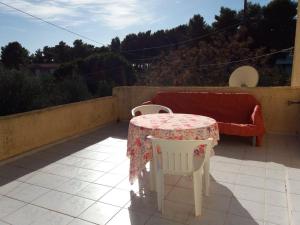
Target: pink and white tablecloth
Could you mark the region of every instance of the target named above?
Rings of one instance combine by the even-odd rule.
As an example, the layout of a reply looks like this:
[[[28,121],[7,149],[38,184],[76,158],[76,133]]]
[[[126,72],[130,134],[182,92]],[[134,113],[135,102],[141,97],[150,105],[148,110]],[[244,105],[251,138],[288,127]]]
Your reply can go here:
[[[198,115],[186,114],[146,114],[148,115],[143,115],[132,118],[129,125],[127,149],[127,155],[130,159],[130,174],[129,178],[131,183],[136,179],[145,166],[152,158],[152,145],[147,136],[151,135],[158,138],[181,140],[200,140],[210,138],[214,138],[214,145],[217,145],[219,138],[219,132],[217,123],[214,119],[207,117]]]

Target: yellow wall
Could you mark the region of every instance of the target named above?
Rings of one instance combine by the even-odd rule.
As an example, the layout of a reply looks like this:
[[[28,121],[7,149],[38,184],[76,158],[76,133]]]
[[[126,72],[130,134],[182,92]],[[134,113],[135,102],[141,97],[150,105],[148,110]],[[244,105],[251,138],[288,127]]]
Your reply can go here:
[[[105,97],[76,103],[75,103],[53,107],[43,109],[14,115],[0,117],[0,160],[8,158],[25,152],[35,148],[61,140],[84,132],[105,124],[116,121],[117,117],[116,108],[116,97]]]
[[[277,133],[296,134],[300,134],[300,105],[292,105],[288,106],[287,101],[289,100],[300,101],[300,87],[268,87],[246,88],[213,87],[158,87],[136,86],[129,87],[115,87],[112,94],[118,98],[118,115],[121,120],[128,120],[130,117],[130,110],[135,106],[139,105],[143,102],[151,99],[157,92],[166,91],[208,91],[231,92],[244,92],[252,94],[261,102],[263,110],[266,127],[268,132]]]

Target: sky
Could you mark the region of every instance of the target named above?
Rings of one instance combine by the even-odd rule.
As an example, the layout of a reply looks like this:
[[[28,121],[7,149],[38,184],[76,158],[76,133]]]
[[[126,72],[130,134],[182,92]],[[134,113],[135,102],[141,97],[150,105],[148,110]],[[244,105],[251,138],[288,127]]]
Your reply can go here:
[[[228,7],[234,9],[242,9],[244,0],[0,0],[0,2],[5,3],[58,25],[97,41],[98,43],[83,39],[83,41],[97,46],[106,45],[110,43],[111,39],[117,36],[122,40],[128,33],[135,33],[148,30],[155,31],[162,29],[167,29],[175,27],[181,24],[186,24],[191,17],[195,14],[199,14],[203,16],[207,23],[211,24],[214,20],[214,15],[218,14],[221,6]],[[15,41],[19,42],[32,53],[45,46],[55,46],[59,41],[63,41],[72,46],[73,41],[81,38],[51,26],[0,4],[0,46],[4,46],[10,42]],[[255,3],[266,4],[271,0],[247,0]]]

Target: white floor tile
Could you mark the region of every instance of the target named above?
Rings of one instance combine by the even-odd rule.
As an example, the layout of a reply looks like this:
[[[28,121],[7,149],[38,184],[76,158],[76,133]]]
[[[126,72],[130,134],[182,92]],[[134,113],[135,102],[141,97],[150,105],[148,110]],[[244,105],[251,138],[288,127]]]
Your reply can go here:
[[[124,209],[123,209],[115,215],[107,224],[108,225],[143,225],[148,220],[150,216],[149,215],[138,212],[135,212]]]
[[[2,181],[2,183],[0,187],[0,194],[3,195],[4,195],[11,191],[20,185],[24,183],[15,180],[10,182],[8,181],[3,180],[1,179],[0,181]]]
[[[157,201],[155,192],[149,192],[149,181],[148,172],[141,180],[140,187],[136,184],[132,187],[128,181],[129,161],[126,157],[126,141],[112,136],[119,134],[126,137],[127,124],[121,132],[118,126],[104,129],[57,146],[52,146],[50,150],[46,150],[9,166],[1,167],[0,176],[0,195],[7,195],[11,198],[0,197],[0,225],[82,225],[107,224],[154,225],[180,225],[184,224],[195,225],[283,225],[287,224],[286,178],[288,178],[291,195],[292,216],[295,225],[300,223],[300,165],[300,155],[290,139],[280,135],[267,135],[265,144],[260,148],[256,148],[247,143],[234,138],[220,142],[219,146],[215,149],[216,155],[211,158],[211,178],[210,197],[203,197],[203,214],[198,218],[194,217],[193,181],[191,177],[165,176],[166,198],[165,203],[167,207],[166,214],[162,215],[157,209]],[[45,166],[38,172],[23,168],[39,168]],[[28,202],[33,201],[30,206],[16,199]],[[50,189],[60,190],[46,192]],[[284,168],[288,165],[295,168]],[[39,162],[33,163],[37,158]]]
[[[289,224],[288,213],[287,209],[285,208],[274,206],[267,205],[266,207],[266,211],[265,220],[266,221],[276,224],[284,225],[288,225]]]
[[[182,176],[176,184],[177,187],[187,188],[189,189],[193,189],[193,180],[192,176]],[[165,182],[166,185],[169,182]]]
[[[264,224],[263,220],[258,220],[253,218],[237,216],[236,215],[228,214],[226,220],[225,225],[264,225]]]
[[[128,179],[125,179],[117,185],[116,188],[125,190],[130,191],[136,192],[139,191],[140,187],[138,186],[140,186],[138,181],[137,181],[133,183],[135,184],[131,185]]]
[[[194,217],[196,216],[192,215],[188,222],[188,225],[208,225],[206,224],[213,225],[217,225],[224,224],[225,219],[226,217],[226,213],[217,211],[210,210],[203,208],[202,215],[198,217]]]
[[[266,179],[265,182],[265,188],[266,190],[270,190],[282,192],[286,192],[286,186],[284,181],[276,179]]]
[[[190,217],[194,215],[194,206],[192,205],[181,203],[165,200],[164,202],[165,206],[165,210],[163,215],[162,213],[157,211],[154,215],[155,216],[171,220],[181,223],[186,223],[186,222]]]
[[[47,188],[49,188],[51,189],[56,187],[69,180],[69,178],[64,177],[52,174],[40,173],[39,173],[34,176],[28,179],[26,182],[31,184],[36,185]]]
[[[73,178],[84,181],[91,182],[95,182],[99,177],[103,176],[104,173],[99,171],[97,171],[81,168],[76,168],[75,173],[73,177]]]
[[[276,179],[282,180],[285,181],[287,177],[287,173],[286,170],[279,170],[267,169],[266,174],[267,178]]]
[[[73,219],[68,225],[94,225],[94,223],[92,223],[79,219],[75,218],[77,219]]]
[[[255,160],[244,159],[242,163],[242,165],[246,166],[257,167],[266,168],[267,163],[263,161],[259,161]]]
[[[210,173],[212,177],[212,179],[218,182],[223,182],[230,183],[234,184],[237,178],[237,175],[239,174],[234,173],[218,171],[214,170],[216,171],[210,171]]]
[[[265,193],[266,204],[271,205],[283,207],[287,208],[287,195],[286,193],[274,191],[266,190]]]
[[[266,169],[262,167],[258,167],[252,166],[242,165],[240,169],[239,173],[247,175],[262,177],[264,178],[266,175]]]
[[[93,200],[97,200],[101,198],[103,196],[110,190],[111,190],[111,187],[100,185],[91,183],[86,186],[86,187],[82,189],[78,192],[75,194],[81,197]]]
[[[130,201],[125,207],[132,211],[135,211],[144,213],[150,215],[157,211],[157,200],[156,195],[147,196],[141,195],[143,196],[136,194],[138,193],[131,193],[131,197]]]
[[[130,192],[125,190],[117,189],[112,189],[101,198],[98,200],[101,202],[109,204],[116,206],[122,207],[127,203],[130,201]]]
[[[296,211],[300,211],[300,195],[296,194],[290,194],[290,198],[292,207],[292,209]]]
[[[38,221],[49,212],[48,210],[40,207],[28,204],[28,205],[25,206],[19,209],[15,212],[4,218],[2,219],[5,221],[11,224],[16,225],[29,225],[36,221]]]
[[[173,221],[158,217],[151,217],[146,224],[147,225],[182,225],[182,223],[180,223]]]
[[[43,207],[49,209],[53,210],[59,207],[64,202],[68,201],[72,196],[72,195],[56,191],[51,191],[33,201],[32,204]]]
[[[0,218],[3,218],[5,216],[9,215],[9,214],[14,212],[25,205],[25,203],[20,201],[5,197],[6,196],[0,196]]]
[[[242,200],[232,199],[229,212],[232,214],[244,217],[257,219],[260,220],[264,220],[265,207],[264,204],[259,203],[251,201],[246,200]]]
[[[119,207],[113,206],[106,204],[98,202],[95,203],[78,217],[81,218],[81,219],[92,222],[92,223],[101,224],[101,225],[107,223],[120,209]]]
[[[81,158],[72,156],[68,156],[66,157],[65,157],[56,161],[55,163],[57,163],[67,165],[74,165],[75,163],[81,161],[79,160],[83,160]]]
[[[300,194],[300,181],[290,180],[289,181],[290,193],[295,194]]]
[[[236,179],[236,184],[252,187],[257,188],[264,188],[265,186],[265,179],[260,177],[255,176],[251,176],[247,175],[239,174],[237,180]]]
[[[25,182],[29,179],[38,174],[40,173],[36,171],[33,172],[31,172],[21,176],[16,180],[18,181]]]
[[[102,176],[94,182],[101,185],[104,185],[113,187],[120,183],[122,180],[126,179],[127,175],[115,174],[110,173],[106,173],[106,174]]]
[[[51,211],[50,211],[45,215],[43,216],[38,220],[31,224],[32,225],[42,225],[40,224],[47,225],[66,225],[70,223],[70,222],[73,218],[69,216],[58,213]]]
[[[300,224],[300,212],[298,212],[292,211],[292,218],[291,218],[294,224],[297,225],[295,224]]]
[[[166,184],[170,185],[174,185],[180,180],[181,176],[171,175],[166,175],[164,176],[165,182]]]
[[[233,193],[235,186],[236,185],[228,183],[220,182],[216,182],[212,181],[211,183],[210,181],[210,195],[222,195],[230,197],[234,194]]]
[[[6,196],[19,200],[26,202],[31,202],[35,199],[49,191],[49,189],[33,185],[24,183],[23,183],[19,185],[11,191],[6,194]]]
[[[203,195],[203,200],[202,205],[203,203],[203,208],[204,208],[217,211],[226,212],[228,211],[230,204],[230,200],[231,198],[226,196],[216,195],[212,195],[208,197],[204,196]]]
[[[288,168],[288,178],[292,180],[295,180],[300,181],[300,168]]]
[[[220,171],[227,172],[238,173],[239,171],[241,166],[237,164],[234,164],[222,162],[215,162],[215,165],[213,167],[214,170],[218,170]]]
[[[75,194],[79,192],[82,189],[89,185],[90,183],[83,181],[81,181],[76,179],[72,179],[60,185],[53,189],[63,192],[65,192],[71,194]]]
[[[194,204],[194,201],[193,190],[185,188],[174,187],[167,196],[166,199],[171,201],[176,202],[188,204]]]
[[[246,186],[236,185],[234,191],[234,197],[238,199],[241,199],[253,201],[263,203],[265,202],[265,193],[264,189],[257,188]]]
[[[33,200],[33,204],[52,210],[76,217],[94,203],[94,201],[79,197],[64,193],[55,191],[51,191],[39,198],[34,201]]]

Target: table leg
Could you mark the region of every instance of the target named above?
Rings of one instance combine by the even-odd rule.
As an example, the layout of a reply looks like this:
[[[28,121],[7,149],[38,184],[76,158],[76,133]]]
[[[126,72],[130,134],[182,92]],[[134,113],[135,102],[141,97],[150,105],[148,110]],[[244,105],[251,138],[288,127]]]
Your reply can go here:
[[[206,196],[209,196],[210,180],[210,157],[209,157],[205,160],[204,165],[204,177],[203,175],[204,179],[204,192]]]

